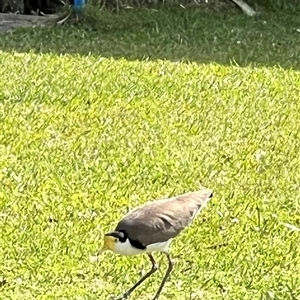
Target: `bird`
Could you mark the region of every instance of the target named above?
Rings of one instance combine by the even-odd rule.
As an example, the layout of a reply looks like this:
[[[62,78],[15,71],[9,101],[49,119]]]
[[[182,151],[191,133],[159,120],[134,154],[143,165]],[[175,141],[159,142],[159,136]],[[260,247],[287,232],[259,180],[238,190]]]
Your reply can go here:
[[[158,266],[153,256],[153,252],[160,252],[166,255],[168,262],[168,268],[156,293],[153,300],[157,300],[161,294],[163,288],[173,269],[174,264],[170,254],[169,247],[173,239],[179,235],[185,228],[189,226],[202,209],[213,196],[213,191],[204,187],[199,190],[185,193],[180,195],[167,198],[150,201],[133,209],[121,219],[114,230],[104,235],[104,243],[102,249],[98,251],[97,256],[106,251],[111,251],[116,254],[128,256],[132,256],[142,254],[147,254],[151,263],[151,269],[129,289],[123,294],[114,300],[126,299],[131,295],[133,291],[158,270]]]

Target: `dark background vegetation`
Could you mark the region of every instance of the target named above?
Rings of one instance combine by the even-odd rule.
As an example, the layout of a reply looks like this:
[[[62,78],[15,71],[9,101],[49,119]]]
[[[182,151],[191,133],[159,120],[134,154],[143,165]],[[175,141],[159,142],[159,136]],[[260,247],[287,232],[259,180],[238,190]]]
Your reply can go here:
[[[60,0],[0,0],[0,12],[4,13],[9,12],[18,12],[26,14],[33,14],[40,11],[46,14],[56,13],[66,4],[73,4],[73,0],[66,1]],[[113,6],[118,2],[121,7],[129,5],[131,6],[150,5],[163,3],[170,4],[184,4],[182,5],[192,4],[197,5],[194,0],[168,0],[164,1],[160,0],[94,0],[88,0],[87,3],[92,3],[99,7],[103,7],[104,2],[107,7]],[[246,0],[247,3],[256,9],[266,9],[274,11],[289,10],[292,12],[300,11],[300,0]],[[232,5],[231,0],[208,0],[207,5],[217,5],[221,3],[224,4]],[[198,4],[203,4],[204,0],[197,0]]]

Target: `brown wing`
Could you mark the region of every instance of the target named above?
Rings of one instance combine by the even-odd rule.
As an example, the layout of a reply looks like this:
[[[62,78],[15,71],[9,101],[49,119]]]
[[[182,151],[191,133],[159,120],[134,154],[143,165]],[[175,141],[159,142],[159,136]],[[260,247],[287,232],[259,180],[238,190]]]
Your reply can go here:
[[[212,196],[212,191],[207,189],[196,192],[192,192],[168,199],[154,201],[137,208],[128,214],[120,221],[115,230],[118,231],[123,230],[127,233],[129,238],[133,240],[137,240],[145,246],[158,242],[163,242],[175,237],[186,227],[188,226],[196,215]]]

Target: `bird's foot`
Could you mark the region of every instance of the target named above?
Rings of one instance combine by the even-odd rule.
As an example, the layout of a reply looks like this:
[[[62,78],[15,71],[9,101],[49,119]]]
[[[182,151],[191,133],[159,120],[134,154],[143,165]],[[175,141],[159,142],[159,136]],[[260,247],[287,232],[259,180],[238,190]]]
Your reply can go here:
[[[118,296],[113,296],[112,295],[111,300],[124,300],[128,298],[129,296],[129,295],[125,293],[125,294]]]

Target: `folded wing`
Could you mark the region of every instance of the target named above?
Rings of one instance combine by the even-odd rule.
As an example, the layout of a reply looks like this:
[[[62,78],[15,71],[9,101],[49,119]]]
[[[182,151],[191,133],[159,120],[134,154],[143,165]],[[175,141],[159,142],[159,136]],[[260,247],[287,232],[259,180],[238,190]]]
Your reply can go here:
[[[125,216],[119,223],[116,228],[116,231],[125,231],[131,240],[138,241],[144,246],[146,246],[154,243],[163,242],[175,237],[185,228],[190,224],[196,215],[197,215],[212,196],[212,191],[208,189],[204,189],[196,192],[191,192],[172,198],[154,201],[137,208]]]

